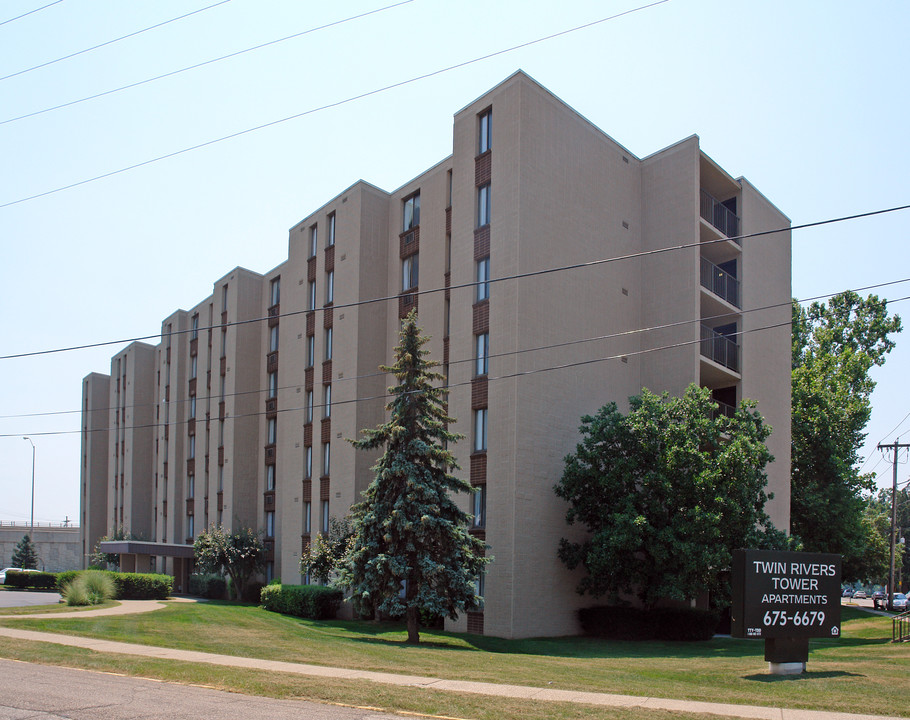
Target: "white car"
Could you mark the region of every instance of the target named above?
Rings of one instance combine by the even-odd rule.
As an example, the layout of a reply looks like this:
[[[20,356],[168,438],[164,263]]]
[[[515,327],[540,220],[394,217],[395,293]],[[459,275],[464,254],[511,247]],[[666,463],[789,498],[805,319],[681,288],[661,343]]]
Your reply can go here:
[[[905,612],[908,608],[908,600],[907,596],[903,593],[895,593],[893,596],[893,610],[898,611]]]
[[[16,571],[30,573],[39,572],[39,570],[10,567],[0,570],[0,584],[5,584],[6,576],[7,571]]]

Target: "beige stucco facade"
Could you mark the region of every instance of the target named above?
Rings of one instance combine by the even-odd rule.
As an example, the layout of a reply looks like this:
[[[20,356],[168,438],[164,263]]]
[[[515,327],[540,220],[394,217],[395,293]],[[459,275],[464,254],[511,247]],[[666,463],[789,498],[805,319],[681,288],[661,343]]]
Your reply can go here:
[[[582,531],[565,526],[565,506],[552,491],[577,440],[580,417],[613,400],[622,406],[643,388],[680,394],[692,382],[711,388],[720,409],[750,397],[775,430],[769,444],[777,460],[769,469],[770,513],[777,527],[789,528],[789,332],[790,260],[789,220],[745,179],[731,177],[705,154],[695,136],[640,159],[524,74],[518,72],[455,114],[452,155],[391,193],[360,180],[290,228],[287,261],[263,276],[238,268],[216,282],[211,297],[164,320],[154,375],[158,395],[149,523],[157,542],[188,542],[209,523],[254,527],[266,534],[270,575],[298,583],[300,554],[331,517],[342,518],[370,481],[375,456],[356,451],[346,440],[382,421],[390,378],[376,369],[391,360],[401,317],[414,305],[450,387],[449,410],[465,439],[453,447],[465,478],[483,491],[483,518],[475,528],[495,558],[484,579],[485,610],[449,624],[454,629],[511,637],[575,633],[575,609],[592,602],[574,593],[579,576],[566,570],[555,555],[559,539]],[[731,240],[740,235],[783,228],[775,234]]]

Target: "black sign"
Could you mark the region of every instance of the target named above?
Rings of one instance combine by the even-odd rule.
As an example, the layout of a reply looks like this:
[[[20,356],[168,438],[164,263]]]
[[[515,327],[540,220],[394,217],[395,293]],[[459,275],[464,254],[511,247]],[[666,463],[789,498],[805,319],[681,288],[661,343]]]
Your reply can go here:
[[[733,552],[733,575],[732,636],[746,638],[787,638],[838,637],[840,633],[841,556],[833,554],[751,550],[738,550]]]

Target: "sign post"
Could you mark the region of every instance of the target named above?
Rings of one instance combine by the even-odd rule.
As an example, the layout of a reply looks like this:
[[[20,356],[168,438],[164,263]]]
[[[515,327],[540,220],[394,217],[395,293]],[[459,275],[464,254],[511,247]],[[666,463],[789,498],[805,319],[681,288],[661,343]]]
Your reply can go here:
[[[830,554],[751,550],[736,550],[733,554],[733,602],[731,610],[731,632],[734,637],[765,639],[765,657],[773,674],[798,674],[804,672],[808,658],[808,639],[815,637],[838,637],[840,633],[840,610],[841,556]]]

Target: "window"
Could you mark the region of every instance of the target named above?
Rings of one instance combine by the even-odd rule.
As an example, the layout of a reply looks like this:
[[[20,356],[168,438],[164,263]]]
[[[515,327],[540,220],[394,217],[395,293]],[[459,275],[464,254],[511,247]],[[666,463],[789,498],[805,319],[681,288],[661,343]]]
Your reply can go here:
[[[478,116],[479,126],[479,132],[478,155],[491,150],[491,132],[492,112],[490,108],[486,110]]]
[[[220,357],[226,357],[226,339],[227,333],[226,329],[222,329],[221,336],[221,352]]]
[[[414,254],[402,260],[402,291],[408,291],[418,286],[419,268],[419,254]]]
[[[187,515],[187,538],[193,538],[195,534],[194,527],[194,515]]]
[[[334,271],[329,271],[326,275],[326,305],[333,303],[334,289]]]
[[[473,527],[485,527],[486,507],[486,485],[482,484],[475,487],[476,491],[473,497]]]
[[[473,448],[474,452],[485,452],[487,449],[487,416],[488,412],[487,408],[475,410],[474,427],[474,444]]]
[[[478,219],[477,226],[482,227],[490,224],[491,212],[491,185],[488,183],[478,188]]]
[[[307,335],[307,358],[306,367],[312,367],[315,362],[315,335]]]
[[[306,418],[305,423],[311,423],[313,419],[314,394],[312,390],[307,391],[306,404]]]
[[[444,337],[448,337],[450,334],[451,325],[450,327],[451,307],[451,303],[450,299],[444,299]]]
[[[481,600],[480,605],[483,609],[483,596],[485,592],[485,573],[482,569],[476,578],[474,586],[475,590],[475,594]]]
[[[305,477],[312,477],[312,471],[313,451],[312,446],[307,446],[305,454]]]
[[[476,283],[477,281],[476,301],[479,302],[489,298],[490,262],[490,258],[486,257],[476,262]]]
[[[275,537],[275,515],[274,511],[267,511],[266,514],[266,537]]]
[[[419,225],[420,223],[420,194],[418,192],[403,201],[403,231],[405,232]]]
[[[270,305],[273,306],[278,305],[280,301],[280,277],[279,277],[272,280],[270,284]]]
[[[333,329],[330,327],[325,329],[325,360],[331,360],[333,355]]]
[[[269,351],[274,352],[278,350],[279,344],[279,325],[273,325],[269,331],[270,335],[269,344]]]
[[[193,436],[189,436],[188,451],[187,455],[188,459],[195,459],[195,445],[196,445],[195,441],[196,439],[194,435]]]
[[[317,252],[318,236],[317,225],[313,225],[310,229],[310,240],[309,257],[315,257]]]
[[[196,416],[196,396],[191,396],[189,403],[189,419],[194,419]]]
[[[329,384],[324,386],[324,396],[323,417],[327,418],[331,417],[331,396],[332,386]]]
[[[321,532],[325,534],[329,533],[329,500],[322,500],[321,505]]]
[[[316,310],[316,285],[315,281],[310,281],[308,285],[308,299],[307,310]]]
[[[333,213],[328,216],[328,231],[327,246],[333,246],[335,243],[335,224],[336,217],[334,213]]]
[[[222,312],[227,312],[228,296],[228,286],[226,283],[222,288]]]
[[[304,512],[303,525],[305,534],[309,534],[311,531],[311,508],[312,504],[311,501],[306,501],[304,504]]]
[[[198,333],[199,319],[198,312],[192,316],[191,323],[192,330],[191,333],[191,340],[196,340],[198,337]]]
[[[195,478],[193,474],[189,474],[187,478],[187,498],[190,499],[194,498],[195,494]]]
[[[278,385],[278,376],[277,372],[272,372],[268,374],[268,398],[273,398],[277,397]]]
[[[220,379],[220,400],[222,403],[225,399],[226,381],[226,376],[221,374]]]
[[[269,465],[266,469],[267,474],[266,483],[266,491],[275,491],[275,465]]]
[[[476,339],[475,344],[475,375],[488,375],[489,349],[489,333],[483,333],[475,336]]]
[[[328,476],[330,473],[331,449],[331,443],[325,443],[323,447],[324,451],[323,464],[323,476]]]
[[[277,420],[274,418],[272,418],[267,421],[267,444],[271,445],[276,443],[277,437]]]
[[[190,379],[194,379],[197,377],[198,359],[198,355],[194,355],[191,357],[190,370]]]

